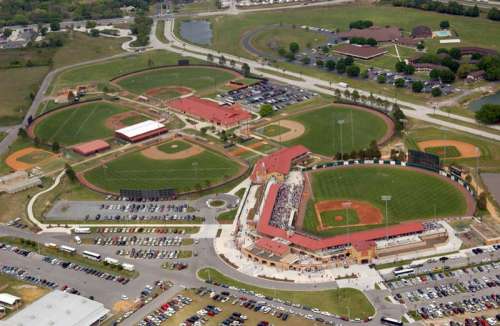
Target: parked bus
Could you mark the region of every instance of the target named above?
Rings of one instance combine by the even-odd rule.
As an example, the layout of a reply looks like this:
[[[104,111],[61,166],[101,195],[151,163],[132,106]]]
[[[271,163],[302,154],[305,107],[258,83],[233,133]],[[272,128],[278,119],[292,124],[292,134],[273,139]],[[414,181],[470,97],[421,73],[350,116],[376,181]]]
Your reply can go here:
[[[394,270],[393,273],[396,277],[409,275],[414,273],[416,271],[412,268],[405,268],[407,269]]]
[[[98,261],[101,259],[101,255],[99,254],[88,251],[83,251],[82,255],[87,258],[90,259]]]
[[[392,318],[386,317],[382,317],[380,320],[383,325],[390,325],[399,326],[403,326],[403,322],[399,320]]]
[[[62,245],[58,248],[62,251],[67,252],[72,254],[76,252],[76,249],[65,245]]]
[[[106,258],[105,256],[104,261],[107,263],[111,265],[118,265],[120,264],[118,260],[113,258],[107,257]]]
[[[73,229],[73,233],[78,234],[89,234],[91,233],[91,229],[88,227],[76,227]]]
[[[126,263],[122,263],[122,265],[120,266],[122,266],[124,270],[130,271],[134,271],[135,270],[135,266],[131,264]]]

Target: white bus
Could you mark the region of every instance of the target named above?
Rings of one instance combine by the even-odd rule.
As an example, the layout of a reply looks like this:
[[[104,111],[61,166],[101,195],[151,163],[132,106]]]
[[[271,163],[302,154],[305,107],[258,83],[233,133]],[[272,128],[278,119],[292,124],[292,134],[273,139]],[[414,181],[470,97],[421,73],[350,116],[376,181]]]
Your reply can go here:
[[[82,255],[87,258],[90,259],[98,261],[101,259],[101,255],[99,254],[88,251],[83,251]]]
[[[107,263],[111,265],[119,265],[119,261],[116,259],[108,257],[106,257],[105,256],[104,261]]]
[[[399,320],[392,318],[386,317],[382,317],[381,320],[380,320],[383,325],[390,325],[399,326],[403,326],[403,322]]]
[[[398,277],[401,276],[409,275],[414,273],[416,271],[412,268],[405,268],[407,269],[394,270],[393,272],[394,276]]]
[[[62,245],[58,248],[62,251],[67,252],[72,254],[76,252],[76,249],[65,245]]]
[[[122,266],[124,270],[130,271],[134,271],[135,270],[135,266],[133,264],[123,263],[122,263],[121,267]]]
[[[73,229],[73,233],[78,234],[89,234],[91,233],[91,229],[88,227],[76,227]]]

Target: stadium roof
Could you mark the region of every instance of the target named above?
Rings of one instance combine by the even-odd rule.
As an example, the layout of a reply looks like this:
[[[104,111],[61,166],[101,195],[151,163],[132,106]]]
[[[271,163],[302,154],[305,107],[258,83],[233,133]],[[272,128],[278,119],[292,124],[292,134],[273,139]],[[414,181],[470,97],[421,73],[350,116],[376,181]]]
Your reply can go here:
[[[401,37],[401,33],[398,27],[383,27],[374,26],[364,29],[358,29],[354,28],[346,32],[342,32],[338,33],[339,37],[344,38],[348,38],[348,39],[356,37],[368,38],[372,38],[379,42],[386,42],[396,40]]]
[[[49,293],[18,312],[6,320],[0,322],[0,326],[90,326],[103,317],[110,311],[100,303],[80,296],[56,290]]]
[[[344,44],[333,49],[334,52],[341,54],[359,58],[364,59],[370,59],[387,53],[387,50],[376,47],[365,45]]]
[[[146,133],[154,131],[165,127],[163,124],[156,121],[151,120],[147,120],[143,122],[142,122],[123,128],[116,130],[116,132],[121,134],[129,138],[137,137]]]
[[[381,239],[385,237],[398,236],[411,233],[422,232],[424,228],[421,222],[412,222],[406,223],[364,231],[324,238],[317,238],[296,232],[288,234],[286,230],[271,226],[269,223],[280,186],[280,184],[274,184],[270,186],[267,198],[266,197],[263,210],[257,226],[257,231],[261,234],[271,237],[279,237],[287,240],[298,246],[312,250],[319,250],[337,246],[345,245],[352,243]]]
[[[264,172],[267,174],[275,172],[283,174],[288,174],[291,168],[292,162],[295,159],[310,152],[309,149],[302,145],[296,145],[291,147],[281,149],[273,153],[258,160],[256,164],[251,178],[255,182],[260,174]]]
[[[287,253],[289,249],[288,246],[273,240],[266,238],[261,238],[257,240],[256,240],[255,244],[257,248],[265,250],[279,256],[282,256]]]
[[[167,103],[168,106],[173,109],[199,118],[214,123],[225,126],[230,126],[251,119],[251,114],[244,110],[239,104],[228,105],[220,106],[217,102],[210,100],[199,98],[195,96],[188,96],[190,97],[176,99]]]
[[[91,141],[73,146],[73,150],[82,153],[91,153],[105,149],[109,148],[110,146],[106,141],[102,140],[93,140],[95,141]]]

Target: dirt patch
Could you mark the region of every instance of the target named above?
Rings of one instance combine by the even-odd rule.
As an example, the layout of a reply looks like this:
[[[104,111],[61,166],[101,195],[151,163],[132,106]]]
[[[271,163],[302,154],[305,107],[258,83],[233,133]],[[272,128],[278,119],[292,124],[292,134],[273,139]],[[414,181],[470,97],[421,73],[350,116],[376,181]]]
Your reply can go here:
[[[44,295],[48,292],[48,290],[31,285],[20,285],[22,286],[15,287],[16,291],[18,292],[22,299],[25,303],[30,303],[38,299]]]
[[[249,151],[247,148],[255,149],[256,150],[261,147],[267,144],[266,142],[258,142],[256,143],[251,144],[247,145],[243,145],[248,148],[240,147],[239,147],[229,152],[232,156],[239,156]]]
[[[132,111],[126,111],[128,112],[124,112],[113,115],[109,117],[105,120],[105,127],[111,130],[115,130],[120,129],[126,127],[126,126],[122,121],[128,118],[138,116],[140,115],[136,112]]]
[[[191,147],[187,149],[178,152],[172,153],[167,153],[161,150],[156,146],[152,146],[142,151],[141,150],[141,154],[150,159],[157,160],[177,160],[184,159],[200,154],[205,150],[201,147],[190,143]]]
[[[335,216],[335,221],[339,222],[343,220],[343,217],[339,215],[337,216]]]
[[[427,148],[440,147],[452,146],[456,148],[460,152],[460,156],[454,158],[474,158],[480,155],[476,150],[476,146],[471,144],[459,141],[453,140],[430,140],[426,141],[418,142],[418,146],[421,150],[425,151]]]
[[[135,306],[135,304],[130,300],[122,300],[115,302],[112,307],[112,311],[115,313],[123,313],[132,310]]]
[[[29,170],[37,165],[41,164],[50,160],[54,158],[56,154],[33,147],[28,147],[17,151],[10,155],[5,159],[5,162],[8,166],[17,171],[24,170]],[[30,163],[22,162],[17,159],[29,155],[33,155],[38,152],[42,153],[40,152],[49,153],[48,157],[38,162]]]
[[[271,124],[272,125],[278,125],[286,128],[290,130],[282,134],[277,136],[271,137],[267,137],[270,139],[277,142],[284,141],[284,142],[292,140],[297,138],[303,135],[305,131],[305,126],[300,123],[296,121],[290,120],[280,120],[280,122]]]
[[[382,212],[377,208],[367,202],[357,201],[348,201],[352,203],[350,208],[355,210],[358,216],[359,223],[350,225],[348,226],[360,226],[377,224],[381,224],[383,219]],[[325,200],[315,204],[315,209],[316,215],[318,222],[318,231],[321,231],[334,228],[337,226],[328,226],[324,225],[321,217],[321,213],[331,211],[341,210],[345,209],[343,204],[347,201],[339,200]],[[335,219],[337,222],[343,220],[343,216],[336,216]]]

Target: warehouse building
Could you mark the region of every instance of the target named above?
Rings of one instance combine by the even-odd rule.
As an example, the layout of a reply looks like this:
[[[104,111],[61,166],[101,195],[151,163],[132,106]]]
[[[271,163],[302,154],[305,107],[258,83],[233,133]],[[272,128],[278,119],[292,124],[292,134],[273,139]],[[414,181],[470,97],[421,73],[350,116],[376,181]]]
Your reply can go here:
[[[167,132],[167,128],[163,124],[152,120],[148,120],[143,122],[139,123],[123,128],[119,129],[115,131],[115,137],[131,142],[136,142],[151,138]]]
[[[100,152],[104,151],[110,148],[110,144],[103,140],[93,140],[95,141],[91,141],[84,143],[76,145],[73,147],[73,151],[80,155],[87,156]]]

